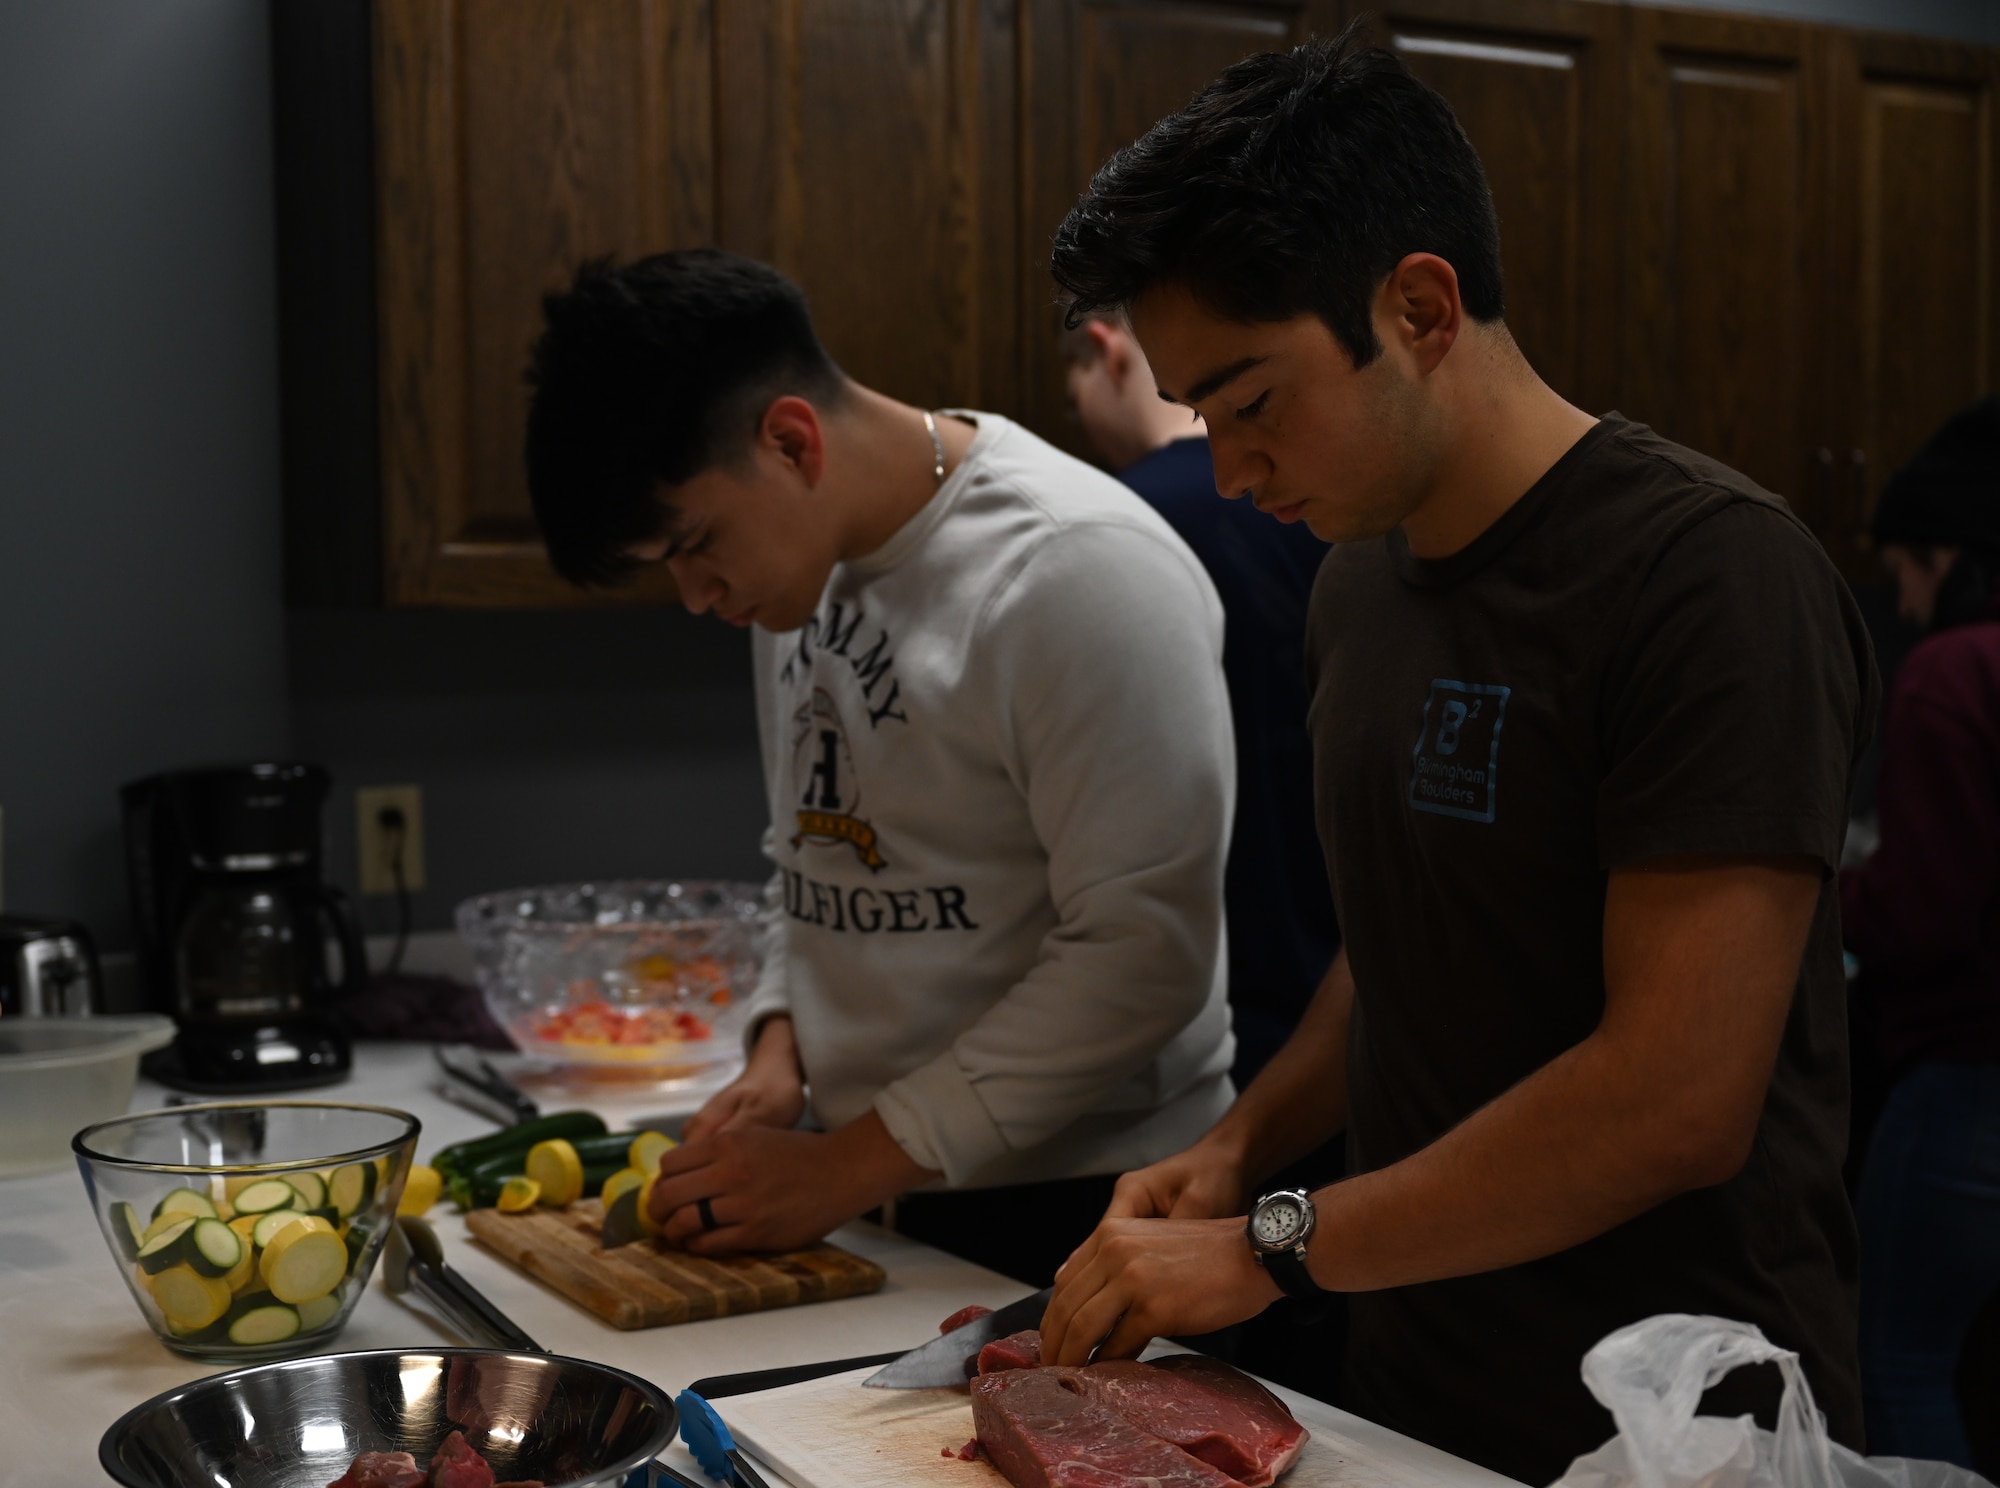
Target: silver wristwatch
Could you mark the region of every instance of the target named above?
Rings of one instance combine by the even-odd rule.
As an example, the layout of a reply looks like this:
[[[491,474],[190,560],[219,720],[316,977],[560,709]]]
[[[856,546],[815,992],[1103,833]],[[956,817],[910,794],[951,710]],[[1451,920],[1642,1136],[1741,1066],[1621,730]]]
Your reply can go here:
[[[1277,1190],[1258,1198],[1251,1207],[1246,1223],[1246,1234],[1254,1255],[1286,1294],[1296,1298],[1315,1299],[1325,1297],[1328,1293],[1313,1280],[1306,1265],[1307,1245],[1316,1223],[1316,1212],[1309,1193],[1302,1190]]]

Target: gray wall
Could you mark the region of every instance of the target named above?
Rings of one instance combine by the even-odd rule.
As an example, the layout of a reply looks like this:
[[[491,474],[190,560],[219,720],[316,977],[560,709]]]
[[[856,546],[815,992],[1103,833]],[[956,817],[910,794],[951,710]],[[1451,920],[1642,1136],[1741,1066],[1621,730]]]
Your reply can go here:
[[[337,782],[328,820],[330,871],[339,881],[354,884],[355,786],[414,782],[424,788],[427,886],[414,903],[418,928],[445,927],[458,900],[483,890],[572,879],[636,876],[761,878],[768,868],[757,849],[765,815],[749,682],[748,636],[672,609],[539,613],[299,610],[290,619],[290,648],[295,748],[333,771]],[[394,900],[372,899],[362,905],[368,927],[383,932],[394,924]]]
[[[289,745],[280,585],[273,266],[265,17],[259,0],[17,0],[0,6],[0,678],[0,780],[7,909],[79,915],[114,947],[128,938],[115,792],[120,781],[167,766],[282,751]]]

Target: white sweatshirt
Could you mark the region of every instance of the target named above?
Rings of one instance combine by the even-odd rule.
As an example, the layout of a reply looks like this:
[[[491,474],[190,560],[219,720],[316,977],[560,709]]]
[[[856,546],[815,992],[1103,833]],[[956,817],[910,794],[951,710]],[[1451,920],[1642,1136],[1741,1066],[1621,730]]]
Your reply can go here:
[[[755,635],[756,692],[772,825],[764,845],[776,864],[765,924],[765,965],[749,1026],[781,1010],[792,1016],[817,1122],[838,1129],[874,1108],[905,1152],[958,1188],[1121,1171],[1184,1149],[1220,1116],[1233,1098],[1221,898],[1234,789],[1233,737],[1220,657],[1223,615],[1210,579],[1167,524],[1128,489],[1001,417],[980,412],[970,452],[927,505],[874,554],[834,569],[816,616],[796,632]]]

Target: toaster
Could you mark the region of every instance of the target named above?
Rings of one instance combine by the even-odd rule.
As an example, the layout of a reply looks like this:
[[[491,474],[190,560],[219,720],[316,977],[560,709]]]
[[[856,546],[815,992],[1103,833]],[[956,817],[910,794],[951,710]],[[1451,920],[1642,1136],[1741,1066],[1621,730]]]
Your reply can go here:
[[[97,955],[89,933],[80,923],[64,919],[0,915],[0,1018],[31,1017],[81,1017],[104,1011],[103,981]]]

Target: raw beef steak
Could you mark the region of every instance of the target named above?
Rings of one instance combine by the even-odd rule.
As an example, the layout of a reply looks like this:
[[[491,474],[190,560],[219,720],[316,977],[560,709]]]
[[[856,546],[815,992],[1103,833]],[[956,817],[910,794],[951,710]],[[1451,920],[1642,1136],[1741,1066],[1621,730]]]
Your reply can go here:
[[[990,1315],[993,1309],[979,1304],[974,1304],[960,1309],[952,1314],[939,1325],[939,1331],[941,1335],[950,1333],[981,1317]]]
[[[977,1363],[978,1373],[985,1374],[1006,1370],[1034,1368],[1041,1364],[1039,1330],[1026,1330],[987,1344],[979,1353]]]
[[[1238,1488],[1233,1478],[1168,1442],[1148,1433],[1097,1401],[1082,1381],[1083,1370],[1051,1367],[1010,1369],[977,1377],[971,1385],[974,1420],[980,1450],[1016,1488],[1226,1488]]]
[[[1223,1471],[1246,1488],[1266,1488],[1297,1458],[1307,1434],[1281,1402],[1255,1381],[1218,1360],[1194,1355],[1169,1355],[1153,1362],[1113,1361],[1092,1365],[1078,1372],[1092,1399],[1146,1431]]]

